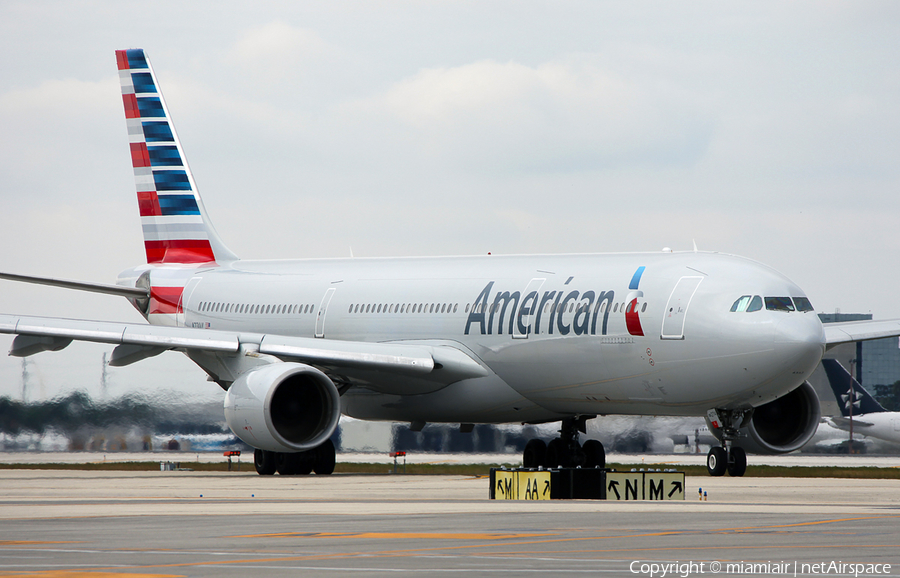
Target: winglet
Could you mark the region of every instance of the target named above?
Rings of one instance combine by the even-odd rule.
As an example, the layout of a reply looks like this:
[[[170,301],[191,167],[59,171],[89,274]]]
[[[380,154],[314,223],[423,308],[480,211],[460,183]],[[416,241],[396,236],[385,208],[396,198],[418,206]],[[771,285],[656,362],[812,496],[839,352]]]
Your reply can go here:
[[[148,263],[198,264],[219,261],[232,261],[238,259],[220,240],[207,215],[151,66],[142,49],[116,50],[116,56],[121,84],[147,259]]]

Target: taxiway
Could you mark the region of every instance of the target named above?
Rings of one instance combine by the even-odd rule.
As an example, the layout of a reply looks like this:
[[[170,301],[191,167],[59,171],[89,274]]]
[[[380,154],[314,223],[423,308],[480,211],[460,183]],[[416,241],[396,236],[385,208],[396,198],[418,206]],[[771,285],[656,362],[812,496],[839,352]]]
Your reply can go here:
[[[685,502],[611,502],[589,501],[513,502],[489,501],[487,479],[461,476],[337,475],[326,477],[262,477],[250,472],[105,472],[30,470],[1,470],[0,479],[0,576],[38,576],[49,578],[132,576],[296,576],[299,571],[314,576],[343,576],[438,573],[442,575],[579,574],[630,575],[633,561],[721,562],[776,561],[807,563],[842,560],[892,564],[891,575],[900,575],[900,480],[882,480],[688,477]],[[700,487],[707,492],[708,502],[696,499]]]

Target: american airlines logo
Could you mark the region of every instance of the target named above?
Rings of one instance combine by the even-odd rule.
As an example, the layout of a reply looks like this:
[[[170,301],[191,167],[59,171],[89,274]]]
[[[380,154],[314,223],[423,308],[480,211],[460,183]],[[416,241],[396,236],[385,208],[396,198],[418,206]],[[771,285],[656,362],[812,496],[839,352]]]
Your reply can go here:
[[[464,334],[469,335],[473,331],[486,335],[507,333],[516,336],[526,336],[530,334],[589,335],[607,335],[609,313],[624,313],[629,334],[643,336],[639,316],[639,300],[644,294],[637,290],[644,269],[643,265],[635,273],[629,287],[630,291],[626,303],[620,305],[615,300],[615,292],[611,290],[605,291],[545,291],[531,290],[523,296],[520,291],[494,290],[495,281],[489,282],[478,295],[469,311]]]

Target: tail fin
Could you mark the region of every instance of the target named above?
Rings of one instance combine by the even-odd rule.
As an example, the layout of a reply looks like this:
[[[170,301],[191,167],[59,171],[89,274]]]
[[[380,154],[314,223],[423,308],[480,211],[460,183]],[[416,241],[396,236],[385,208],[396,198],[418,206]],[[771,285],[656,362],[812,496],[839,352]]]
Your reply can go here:
[[[851,405],[853,415],[860,415],[888,411],[881,406],[841,364],[836,359],[823,359],[821,363],[826,372],[830,384],[842,413],[843,417],[849,417]]]
[[[116,55],[122,91],[147,259],[148,263],[196,264],[218,261],[230,261],[238,259],[220,240],[207,215],[158,85],[155,75],[142,49],[116,50]]]

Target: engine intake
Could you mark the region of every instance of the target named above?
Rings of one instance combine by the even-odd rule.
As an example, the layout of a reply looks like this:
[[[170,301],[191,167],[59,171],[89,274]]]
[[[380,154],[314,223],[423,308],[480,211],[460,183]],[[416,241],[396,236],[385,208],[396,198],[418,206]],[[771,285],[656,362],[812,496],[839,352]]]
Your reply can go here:
[[[340,395],[332,381],[322,372],[310,366],[298,363],[276,363],[254,369],[240,376],[227,391],[225,399],[225,418],[231,430],[246,443],[256,448],[279,452],[298,452],[312,449],[320,445],[331,436],[337,426],[341,414]]]
[[[757,454],[781,454],[797,450],[806,444],[816,432],[821,416],[820,402],[812,386],[807,382],[803,382],[799,387],[771,402],[755,408],[749,421],[740,428],[741,437],[734,443],[749,452]],[[721,430],[710,427],[710,431],[721,441]]]

